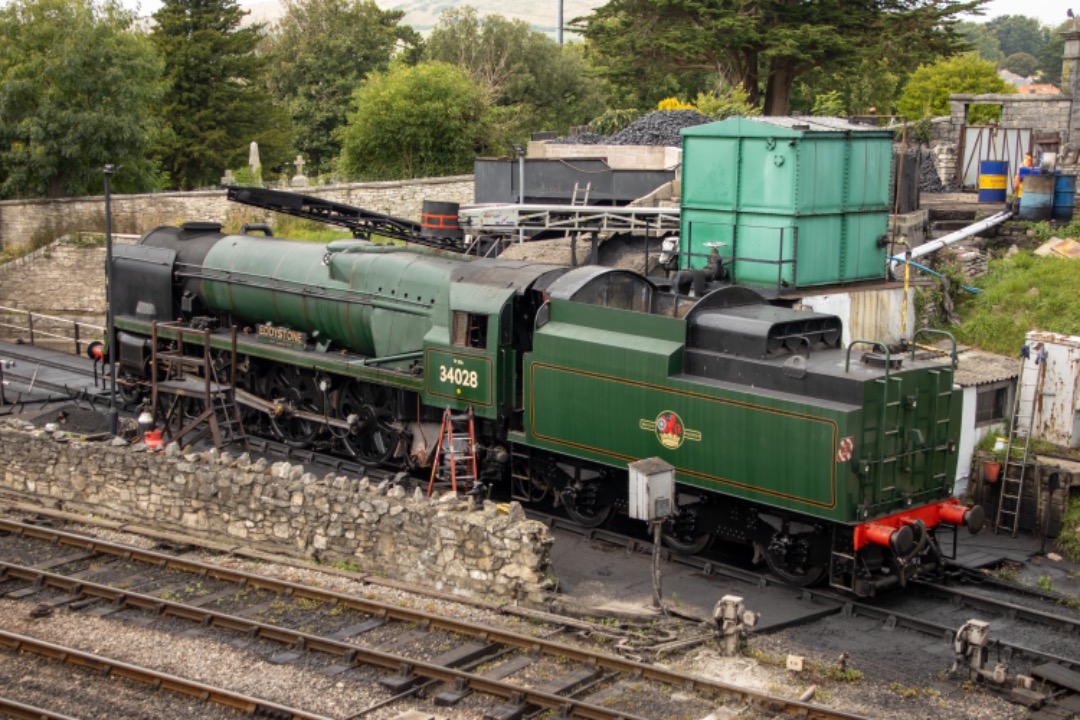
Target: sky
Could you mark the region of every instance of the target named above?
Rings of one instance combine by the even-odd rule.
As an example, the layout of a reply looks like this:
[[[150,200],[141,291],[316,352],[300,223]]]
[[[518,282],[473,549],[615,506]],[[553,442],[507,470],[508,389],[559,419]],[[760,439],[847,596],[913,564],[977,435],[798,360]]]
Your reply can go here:
[[[973,21],[982,22],[994,17],[1004,15],[1022,15],[1036,18],[1042,23],[1051,27],[1056,27],[1067,20],[1066,11],[1070,6],[1070,2],[1075,2],[1074,10],[1080,17],[1080,0],[1019,0],[992,0],[985,6],[986,12],[982,17],[971,17]],[[141,15],[150,15],[161,6],[160,0],[121,0],[125,6],[133,9],[139,6]],[[266,1],[264,0],[238,0],[241,6],[255,5]],[[379,2],[380,6],[386,6],[386,3]]]

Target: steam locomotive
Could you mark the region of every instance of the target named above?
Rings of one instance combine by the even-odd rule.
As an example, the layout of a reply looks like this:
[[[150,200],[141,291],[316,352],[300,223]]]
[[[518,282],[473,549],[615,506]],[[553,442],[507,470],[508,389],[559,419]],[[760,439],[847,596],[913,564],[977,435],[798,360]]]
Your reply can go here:
[[[523,500],[551,496],[581,525],[598,526],[627,505],[628,463],[655,455],[676,470],[677,504],[665,523],[665,541],[678,552],[697,553],[715,538],[746,544],[782,579],[802,586],[827,581],[861,596],[900,584],[943,563],[944,533],[982,528],[983,512],[952,500],[961,407],[951,366],[890,353],[887,347],[842,348],[840,318],[772,305],[751,289],[730,286],[698,298],[662,291],[648,278],[630,271],[596,266],[571,268],[523,261],[473,259],[436,249],[347,240],[321,245],[246,234],[228,235],[212,223],[152,229],[134,245],[117,247],[112,269],[116,348],[120,375],[130,386],[151,378],[153,351],[177,345],[176,319],[213,330],[210,341],[219,362],[227,363],[236,337],[236,393],[248,423],[297,446],[332,445],[370,463],[422,466],[432,460],[445,411],[473,413],[484,480]]]

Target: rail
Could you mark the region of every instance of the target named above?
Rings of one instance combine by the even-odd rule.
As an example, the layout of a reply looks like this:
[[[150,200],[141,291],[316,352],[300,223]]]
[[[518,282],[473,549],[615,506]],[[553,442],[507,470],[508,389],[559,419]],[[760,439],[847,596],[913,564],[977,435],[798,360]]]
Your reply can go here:
[[[10,315],[24,316],[26,320],[25,325],[16,324],[0,320],[0,328],[27,332],[29,345],[36,345],[38,337],[43,337],[74,342],[75,355],[81,355],[83,346],[89,341],[103,339],[105,330],[104,326],[34,312],[22,309],[4,306],[0,305],[0,318],[5,318]],[[42,324],[53,329],[56,325],[72,327],[72,334],[68,335],[44,329]],[[88,335],[87,330],[91,331]]]

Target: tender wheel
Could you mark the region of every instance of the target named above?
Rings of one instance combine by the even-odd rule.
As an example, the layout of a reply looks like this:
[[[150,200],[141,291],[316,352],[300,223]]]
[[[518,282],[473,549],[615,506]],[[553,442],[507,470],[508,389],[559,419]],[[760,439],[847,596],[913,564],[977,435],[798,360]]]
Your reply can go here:
[[[778,531],[764,550],[764,558],[769,569],[786,583],[799,587],[806,587],[818,584],[824,579],[828,571],[828,552],[827,541],[824,535],[818,532],[790,534],[784,531]]]
[[[355,414],[358,420],[353,430],[340,439],[349,453],[371,463],[381,463],[390,460],[397,448],[401,437],[401,427],[398,421],[397,394],[389,388],[350,380],[340,391],[337,406],[338,417],[343,419]]]
[[[713,533],[701,533],[694,535],[682,535],[674,533],[670,533],[665,530],[662,534],[663,544],[677,554],[691,556],[700,554],[711,545],[715,538]]]
[[[699,519],[698,506],[691,496],[681,495],[679,504],[680,508],[677,512],[667,518],[662,527],[662,540],[665,546],[680,555],[697,555],[704,551],[715,539],[715,535],[704,529],[704,525]],[[689,501],[687,505],[683,506],[683,500]]]
[[[614,511],[614,506],[608,505],[582,504],[568,498],[564,492],[564,507],[568,516],[576,523],[585,528],[596,528],[607,522],[611,517]]]

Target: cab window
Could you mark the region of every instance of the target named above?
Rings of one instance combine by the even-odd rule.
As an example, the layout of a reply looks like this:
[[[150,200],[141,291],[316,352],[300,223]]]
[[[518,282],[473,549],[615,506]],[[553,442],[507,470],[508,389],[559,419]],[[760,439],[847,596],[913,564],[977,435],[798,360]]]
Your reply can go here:
[[[485,349],[487,344],[487,325],[488,317],[484,315],[458,311],[454,311],[453,316],[452,341],[453,346],[480,349]]]

